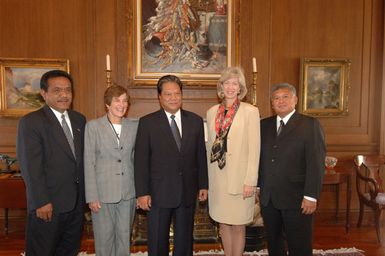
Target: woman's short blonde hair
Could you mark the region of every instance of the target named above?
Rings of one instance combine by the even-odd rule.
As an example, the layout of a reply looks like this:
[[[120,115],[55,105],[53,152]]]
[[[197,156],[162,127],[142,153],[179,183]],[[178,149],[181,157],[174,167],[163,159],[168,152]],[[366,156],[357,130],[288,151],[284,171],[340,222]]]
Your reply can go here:
[[[242,68],[238,67],[228,67],[222,71],[220,78],[217,85],[217,94],[220,99],[223,99],[224,97],[223,87],[223,83],[231,78],[238,78],[240,87],[240,92],[238,95],[238,99],[241,100],[245,97],[247,93],[247,89],[246,85],[245,78]]]

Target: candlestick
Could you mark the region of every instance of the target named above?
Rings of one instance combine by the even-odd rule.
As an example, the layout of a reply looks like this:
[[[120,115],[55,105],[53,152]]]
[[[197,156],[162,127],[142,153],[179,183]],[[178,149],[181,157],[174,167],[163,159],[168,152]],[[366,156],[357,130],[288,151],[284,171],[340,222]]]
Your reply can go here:
[[[253,73],[256,73],[257,72],[257,68],[256,59],[254,56],[252,59],[253,71]]]
[[[111,72],[113,71],[109,70],[106,70],[106,79],[107,87],[110,87],[112,85]]]
[[[108,53],[106,56],[106,70],[111,70],[110,63],[110,56]]]
[[[257,106],[257,68],[256,59],[254,56],[252,59],[252,71],[253,69],[252,76],[252,83],[250,87],[250,91],[251,97],[250,95],[251,104],[255,106]]]
[[[251,94],[252,92],[252,105],[257,106],[257,72],[253,72],[253,77],[252,90]]]

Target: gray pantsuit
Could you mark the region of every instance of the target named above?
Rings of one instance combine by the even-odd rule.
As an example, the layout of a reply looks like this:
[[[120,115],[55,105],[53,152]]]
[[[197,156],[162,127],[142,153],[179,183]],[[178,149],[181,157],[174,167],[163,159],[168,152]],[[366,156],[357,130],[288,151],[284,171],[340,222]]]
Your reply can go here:
[[[129,246],[131,227],[135,212],[136,199],[134,198],[127,200],[122,200],[117,203],[102,203],[102,207],[97,214],[93,213],[92,218],[94,233],[94,238],[96,247],[95,250],[96,255],[114,255],[118,256],[129,255]],[[131,208],[131,211],[126,210]]]
[[[120,139],[119,143],[106,115],[98,119],[88,122],[86,126],[85,139],[85,151],[84,155],[85,173],[86,201],[88,203],[98,201],[101,203],[101,209],[96,213],[92,213],[96,255],[101,256],[118,256],[129,255],[130,239],[131,228],[135,210],[135,198],[133,156],[137,126],[137,122],[130,119],[123,118]]]

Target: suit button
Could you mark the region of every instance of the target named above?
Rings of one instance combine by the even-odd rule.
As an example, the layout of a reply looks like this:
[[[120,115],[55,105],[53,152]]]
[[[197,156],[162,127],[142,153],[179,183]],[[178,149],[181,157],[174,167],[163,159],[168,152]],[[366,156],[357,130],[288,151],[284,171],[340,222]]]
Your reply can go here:
[[[182,176],[182,172],[179,172],[179,175]]]
[[[279,147],[277,145],[273,145],[274,150],[275,149]]]
[[[124,175],[123,171],[121,174],[122,175]]]
[[[121,160],[120,158],[119,160],[116,161],[120,163],[121,161]]]
[[[272,161],[274,164],[275,160],[276,159],[271,159],[271,163]]]

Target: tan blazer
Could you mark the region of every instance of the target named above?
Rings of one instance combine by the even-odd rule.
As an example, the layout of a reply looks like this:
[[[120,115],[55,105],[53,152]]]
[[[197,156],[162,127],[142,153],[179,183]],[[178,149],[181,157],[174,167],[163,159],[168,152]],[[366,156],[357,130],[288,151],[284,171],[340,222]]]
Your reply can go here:
[[[226,169],[228,173],[227,181],[228,193],[233,194],[242,194],[244,185],[257,186],[260,149],[260,117],[258,108],[246,103],[241,102],[230,129],[227,139]],[[208,135],[207,150],[208,158],[210,160],[211,148],[216,136],[215,127],[215,117],[220,104],[218,104],[210,108],[207,113],[207,121]],[[211,163],[209,162],[209,173],[219,167],[218,166],[217,162]]]

